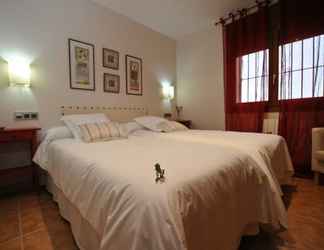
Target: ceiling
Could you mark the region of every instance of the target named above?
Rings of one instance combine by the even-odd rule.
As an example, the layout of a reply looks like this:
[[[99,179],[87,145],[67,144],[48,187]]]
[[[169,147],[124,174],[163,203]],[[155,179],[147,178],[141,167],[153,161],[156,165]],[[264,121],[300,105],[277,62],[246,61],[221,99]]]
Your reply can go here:
[[[92,0],[115,11],[116,12],[126,16],[133,20],[174,39],[179,39],[184,36],[207,28],[212,27],[213,23],[221,17],[225,15],[230,11],[236,10],[240,8],[247,7],[256,2],[252,0]]]

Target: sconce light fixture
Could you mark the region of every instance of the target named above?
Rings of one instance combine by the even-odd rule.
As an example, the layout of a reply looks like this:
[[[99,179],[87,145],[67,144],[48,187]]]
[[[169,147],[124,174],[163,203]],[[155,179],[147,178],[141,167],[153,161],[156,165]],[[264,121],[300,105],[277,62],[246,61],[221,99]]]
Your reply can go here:
[[[169,85],[165,84],[164,86],[163,84],[163,95],[165,99],[170,100],[174,99],[174,92],[175,94],[174,86]]]
[[[30,79],[31,73],[30,64],[27,62],[23,60],[13,60],[8,62],[8,66],[9,80],[10,86],[17,86],[30,87]]]

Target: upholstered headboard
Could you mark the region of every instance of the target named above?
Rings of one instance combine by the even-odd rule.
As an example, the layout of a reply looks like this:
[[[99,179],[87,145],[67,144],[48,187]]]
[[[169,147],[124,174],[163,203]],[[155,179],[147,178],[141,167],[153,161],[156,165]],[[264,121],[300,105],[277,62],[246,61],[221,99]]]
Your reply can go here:
[[[66,115],[77,114],[101,113],[103,113],[107,115],[111,120],[121,122],[127,122],[139,116],[143,116],[148,114],[147,108],[143,107],[139,107],[131,106],[133,107],[119,106],[61,106],[61,114],[62,116]]]

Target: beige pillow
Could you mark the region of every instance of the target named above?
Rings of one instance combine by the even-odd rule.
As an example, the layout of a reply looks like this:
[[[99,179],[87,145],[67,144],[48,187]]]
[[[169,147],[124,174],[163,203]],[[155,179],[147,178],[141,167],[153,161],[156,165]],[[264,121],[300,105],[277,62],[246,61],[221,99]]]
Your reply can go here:
[[[101,122],[97,123],[88,123],[80,125],[79,126],[81,133],[81,137],[83,141],[89,143],[89,142],[106,141],[110,140],[127,138],[127,133],[123,127],[119,123],[113,122]]]
[[[179,131],[183,131],[188,130],[188,128],[181,124],[175,121],[163,121],[156,125],[156,127],[162,132],[166,132],[166,133],[170,132]]]

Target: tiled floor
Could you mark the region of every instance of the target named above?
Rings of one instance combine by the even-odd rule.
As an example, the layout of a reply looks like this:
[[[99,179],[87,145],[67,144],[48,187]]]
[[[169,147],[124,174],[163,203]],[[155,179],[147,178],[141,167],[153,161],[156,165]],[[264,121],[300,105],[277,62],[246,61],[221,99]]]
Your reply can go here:
[[[44,191],[40,196],[33,193],[16,196],[8,198],[4,198],[0,200],[0,250],[74,250],[78,249],[76,246],[68,223],[60,217],[57,205],[51,200],[51,196]]]
[[[70,228],[68,223],[60,217],[57,206],[51,199],[50,195],[44,191],[40,196],[33,193],[4,198],[0,199],[0,250],[78,250],[72,236]],[[324,186],[315,186],[311,180],[299,179],[295,179],[293,186],[285,188],[285,202],[288,207],[289,230],[278,233],[261,233],[257,236],[253,237],[245,237],[242,241],[240,250],[324,250]]]

